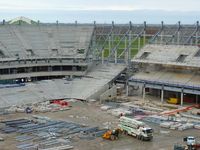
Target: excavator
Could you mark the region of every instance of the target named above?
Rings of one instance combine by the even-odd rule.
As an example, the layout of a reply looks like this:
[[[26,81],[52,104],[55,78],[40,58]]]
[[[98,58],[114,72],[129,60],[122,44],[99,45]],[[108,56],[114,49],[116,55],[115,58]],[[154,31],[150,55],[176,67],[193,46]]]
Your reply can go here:
[[[117,140],[119,137],[119,133],[120,135],[121,131],[118,127],[117,129],[111,130],[106,131],[102,136],[103,139],[111,140],[114,141],[112,140]]]

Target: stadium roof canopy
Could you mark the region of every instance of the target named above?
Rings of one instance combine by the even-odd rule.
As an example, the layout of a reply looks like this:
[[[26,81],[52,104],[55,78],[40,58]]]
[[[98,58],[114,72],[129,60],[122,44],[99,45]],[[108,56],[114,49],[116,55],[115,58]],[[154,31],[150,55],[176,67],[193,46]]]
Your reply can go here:
[[[16,18],[15,18],[9,21],[8,23],[11,24],[19,24],[19,22],[23,23],[24,24],[32,24],[36,23],[36,22],[28,18],[21,16]]]

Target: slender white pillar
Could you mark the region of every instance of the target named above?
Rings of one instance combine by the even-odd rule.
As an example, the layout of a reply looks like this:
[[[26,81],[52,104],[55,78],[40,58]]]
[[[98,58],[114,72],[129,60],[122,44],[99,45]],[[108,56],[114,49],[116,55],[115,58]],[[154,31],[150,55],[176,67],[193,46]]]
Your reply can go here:
[[[127,82],[126,84],[126,96],[130,95],[129,94],[129,86]]]
[[[183,96],[184,96],[183,92],[181,92],[181,106],[183,106]]]
[[[161,93],[161,101],[163,104],[164,98],[164,90],[162,88]]]
[[[146,95],[145,90],[145,86],[143,86],[143,100],[145,100],[145,93]]]
[[[104,50],[102,50],[102,64],[104,64]]]

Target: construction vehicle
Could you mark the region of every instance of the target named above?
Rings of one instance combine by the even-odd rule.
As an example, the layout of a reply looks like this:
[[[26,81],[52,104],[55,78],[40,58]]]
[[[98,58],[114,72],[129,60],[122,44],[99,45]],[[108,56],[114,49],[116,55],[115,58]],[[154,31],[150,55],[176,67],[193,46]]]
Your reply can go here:
[[[195,145],[196,143],[195,137],[191,136],[187,136],[189,137],[186,137],[182,140],[188,144],[186,145]]]
[[[177,98],[169,98],[167,101],[167,103],[172,104],[179,104],[179,99]]]
[[[199,150],[200,148],[200,144],[196,142],[196,138],[192,136],[189,136],[182,139],[184,140],[182,141],[186,142],[187,146],[186,147],[187,150]]]
[[[106,131],[103,135],[102,138],[111,140],[114,141],[112,140],[117,140],[119,137],[120,132],[121,134],[121,130],[117,128],[118,129],[110,130]]]
[[[118,125],[121,131],[125,134],[127,134],[135,137],[140,140],[147,140],[151,141],[153,138],[153,129],[149,127],[144,123],[140,121],[130,118],[123,116],[119,118],[120,123]]]
[[[188,136],[184,138],[183,137],[183,141],[187,143],[183,145],[179,144],[174,145],[174,150],[200,150],[200,144],[196,142],[196,138],[192,136]]]

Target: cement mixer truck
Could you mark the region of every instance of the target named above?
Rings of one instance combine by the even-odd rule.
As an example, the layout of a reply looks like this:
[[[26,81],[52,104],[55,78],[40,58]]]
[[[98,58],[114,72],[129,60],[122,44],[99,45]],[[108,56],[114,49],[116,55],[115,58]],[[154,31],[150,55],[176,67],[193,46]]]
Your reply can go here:
[[[144,123],[140,121],[130,118],[123,116],[121,117],[120,117],[118,126],[123,133],[126,134],[133,136],[140,140],[147,140],[151,141],[153,138],[153,129],[149,127]]]

